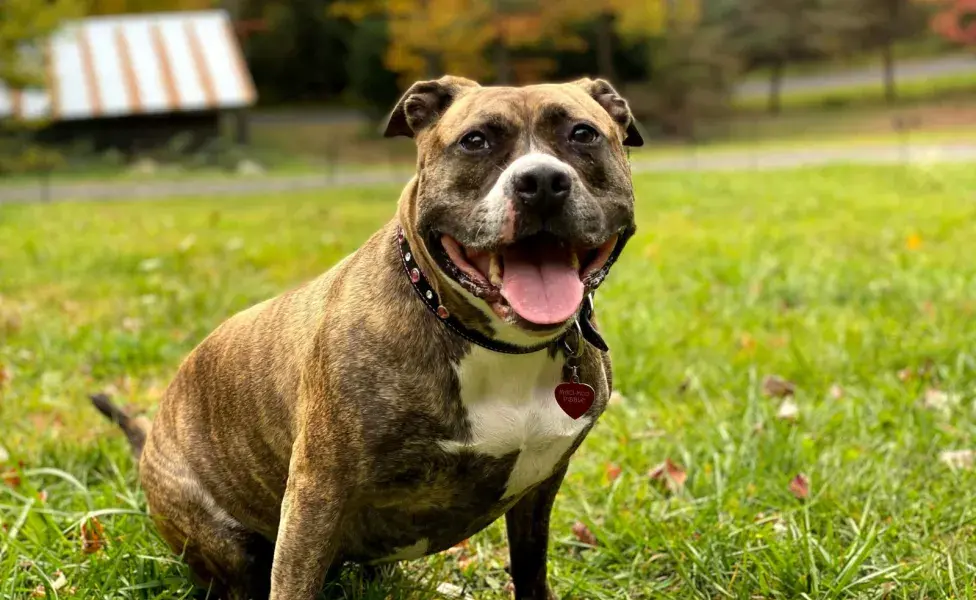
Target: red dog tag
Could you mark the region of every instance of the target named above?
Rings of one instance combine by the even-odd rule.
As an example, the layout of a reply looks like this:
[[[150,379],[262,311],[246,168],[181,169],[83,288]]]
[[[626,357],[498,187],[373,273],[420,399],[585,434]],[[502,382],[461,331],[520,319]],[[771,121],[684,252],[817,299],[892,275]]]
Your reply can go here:
[[[587,384],[575,382],[560,383],[555,389],[555,397],[558,404],[571,418],[577,419],[587,412],[594,402],[595,396],[594,390]]]

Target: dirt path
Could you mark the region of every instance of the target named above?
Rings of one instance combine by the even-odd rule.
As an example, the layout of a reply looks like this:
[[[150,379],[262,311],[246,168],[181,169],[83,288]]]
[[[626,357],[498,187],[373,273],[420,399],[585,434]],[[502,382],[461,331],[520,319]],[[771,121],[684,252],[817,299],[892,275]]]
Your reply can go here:
[[[39,184],[22,184],[0,187],[0,204],[51,201],[102,200],[135,200],[173,197],[266,194],[370,185],[401,185],[411,174],[405,171],[391,171],[326,175],[272,176],[253,178],[210,180],[153,180],[142,182],[52,183],[45,193]],[[907,164],[976,162],[976,143],[970,144],[918,144],[907,146],[830,147],[744,151],[688,153],[667,157],[637,160],[632,164],[633,172],[763,170],[846,163],[855,164]]]

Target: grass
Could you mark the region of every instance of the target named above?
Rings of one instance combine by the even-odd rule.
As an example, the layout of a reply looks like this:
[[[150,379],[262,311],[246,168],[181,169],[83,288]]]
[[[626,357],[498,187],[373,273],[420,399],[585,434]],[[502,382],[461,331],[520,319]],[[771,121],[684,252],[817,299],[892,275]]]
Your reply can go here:
[[[976,472],[943,465],[939,452],[975,447],[976,325],[971,241],[976,233],[976,169],[946,166],[929,169],[839,167],[771,173],[650,175],[637,178],[639,231],[597,299],[605,332],[612,346],[621,401],[612,405],[574,460],[553,515],[550,572],[559,597],[584,599],[841,598],[962,599],[976,597]],[[393,213],[397,189],[378,188],[303,195],[128,203],[0,206],[0,356],[5,382],[0,390],[0,430],[6,485],[0,484],[0,598],[27,598],[47,585],[47,597],[176,599],[191,595],[184,567],[162,546],[148,519],[123,437],[86,405],[85,393],[106,388],[134,405],[151,409],[180,360],[201,338],[231,313],[318,274],[355,247]],[[507,599],[503,524],[474,537],[464,552],[403,564],[384,581],[366,584],[355,567],[347,571],[339,596],[354,599],[431,598],[439,582],[455,582],[477,599]],[[762,395],[762,379],[772,373],[796,383],[797,421],[776,418],[781,400]],[[667,458],[688,475],[671,494],[646,475]],[[798,501],[788,485],[800,472],[810,479],[810,498]],[[571,531],[581,521],[599,540],[596,548],[585,547]],[[93,516],[105,529],[95,540]]]

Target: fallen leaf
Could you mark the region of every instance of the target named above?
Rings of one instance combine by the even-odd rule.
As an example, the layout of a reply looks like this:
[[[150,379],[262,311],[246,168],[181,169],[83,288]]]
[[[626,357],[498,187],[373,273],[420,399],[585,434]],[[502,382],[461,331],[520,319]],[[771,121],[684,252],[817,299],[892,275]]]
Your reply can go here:
[[[615,390],[609,395],[608,404],[613,405],[618,405],[626,403],[626,398],[619,391]]]
[[[926,390],[922,400],[922,406],[927,409],[936,411],[945,412],[950,411],[952,407],[958,404],[958,397],[937,389],[930,388]]]
[[[442,595],[451,598],[465,598],[464,588],[455,584],[448,582],[442,582],[437,586],[436,591]]]
[[[606,476],[609,482],[615,481],[620,475],[622,471],[621,467],[613,463],[608,463],[606,467]]]
[[[8,461],[10,457],[9,453],[1,444],[0,447],[0,464],[4,463]]]
[[[762,392],[768,397],[782,398],[795,395],[795,384],[779,377],[771,375],[765,377],[762,383]]]
[[[463,571],[467,571],[474,565],[478,562],[478,558],[475,556],[462,556],[457,562],[458,567]]]
[[[18,471],[13,469],[9,469],[0,474],[0,478],[7,486],[15,488],[20,486],[22,482],[21,478]]]
[[[122,328],[130,333],[138,333],[142,328],[142,322],[140,319],[132,317],[125,317],[122,321]]]
[[[777,412],[777,419],[793,422],[797,420],[799,413],[799,406],[791,399],[787,397],[781,404]]]
[[[52,587],[55,591],[59,590],[63,588],[67,585],[67,581],[65,576],[62,571],[58,570],[53,575]]]
[[[760,421],[753,425],[752,430],[754,434],[758,434],[763,432],[765,428],[764,422]]]
[[[38,492],[38,498],[41,503],[46,503],[48,499],[48,493],[46,490],[42,490]]]
[[[897,375],[899,380],[904,383],[906,383],[914,378],[915,374],[914,370],[906,367],[898,371]]]
[[[598,542],[595,536],[586,525],[581,521],[577,521],[572,527],[572,532],[579,542],[592,546],[596,546]]]
[[[510,581],[504,586],[503,591],[510,594],[514,594],[515,590],[514,581]]]
[[[844,389],[840,385],[835,383],[830,387],[829,392],[830,397],[835,400],[839,400],[843,398],[845,393]]]
[[[458,555],[462,554],[467,550],[469,543],[467,539],[465,539],[447,550],[446,553],[450,555]]]
[[[45,586],[42,584],[35,587],[32,592],[31,595],[32,598],[45,598],[47,595]]]
[[[32,568],[34,564],[33,561],[27,560],[23,560],[18,563],[18,567],[22,569],[23,570],[28,570]]]
[[[757,344],[755,339],[748,333],[744,333],[740,335],[738,343],[740,350],[744,352],[749,352],[755,349]]]
[[[923,243],[921,236],[916,233],[912,233],[907,237],[906,242],[906,248],[913,251],[920,249]]]
[[[952,469],[972,469],[976,463],[976,450],[959,450],[955,451],[945,451],[940,453],[939,459]]]
[[[105,542],[104,529],[102,525],[96,517],[93,517],[81,525],[82,550],[86,554],[93,554],[98,552],[104,548]]]
[[[666,489],[672,493],[674,493],[682,489],[687,478],[687,472],[668,458],[664,462],[650,470],[647,476],[652,480],[663,484]]]
[[[12,378],[11,372],[7,368],[4,364],[0,363],[0,388],[3,388]]]
[[[803,500],[808,498],[810,493],[809,486],[809,479],[802,473],[797,475],[789,482],[789,491],[798,499]]]

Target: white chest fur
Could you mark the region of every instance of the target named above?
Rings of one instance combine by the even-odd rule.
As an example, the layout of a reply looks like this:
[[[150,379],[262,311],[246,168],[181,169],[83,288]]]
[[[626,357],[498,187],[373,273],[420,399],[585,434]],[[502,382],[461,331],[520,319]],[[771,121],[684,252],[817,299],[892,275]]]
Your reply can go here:
[[[473,438],[469,443],[441,442],[442,449],[449,452],[469,451],[500,458],[518,450],[519,454],[507,483],[504,498],[519,495],[529,487],[549,477],[575,440],[589,424],[590,416],[574,420],[561,410],[554,398],[554,389],[562,381],[562,356],[552,359],[545,351],[524,355],[506,355],[474,347],[471,353],[463,359],[458,368],[462,401],[467,410]]]

